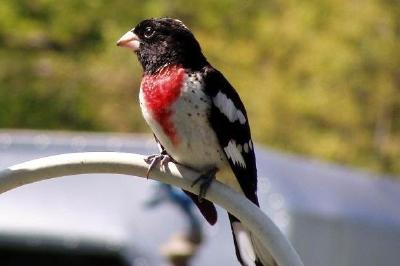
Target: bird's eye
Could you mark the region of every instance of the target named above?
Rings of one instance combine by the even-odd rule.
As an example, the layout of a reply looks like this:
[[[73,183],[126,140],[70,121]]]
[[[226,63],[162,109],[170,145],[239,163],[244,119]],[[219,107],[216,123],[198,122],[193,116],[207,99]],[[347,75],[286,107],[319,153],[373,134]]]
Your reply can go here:
[[[155,31],[150,27],[146,27],[144,31],[144,37],[146,38],[150,38],[154,35]]]

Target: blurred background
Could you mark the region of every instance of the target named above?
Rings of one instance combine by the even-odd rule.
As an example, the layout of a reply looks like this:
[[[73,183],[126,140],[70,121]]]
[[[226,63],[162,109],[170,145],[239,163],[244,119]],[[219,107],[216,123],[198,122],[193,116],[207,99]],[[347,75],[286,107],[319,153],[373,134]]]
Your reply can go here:
[[[348,1],[342,0],[312,1],[228,1],[201,1],[189,7],[187,1],[180,0],[158,1],[103,1],[1,0],[0,6],[0,127],[69,130],[133,132],[149,132],[140,114],[137,100],[141,69],[134,55],[115,47],[116,39],[144,18],[163,16],[175,17],[184,21],[194,32],[210,62],[224,73],[241,95],[249,113],[254,139],[258,142],[277,149],[306,155],[387,174],[400,174],[400,5],[399,1],[383,0]]]
[[[107,1],[1,0],[0,7],[0,168],[31,159],[68,152],[95,151],[119,151],[149,154],[157,150],[139,110],[138,93],[142,70],[134,54],[116,47],[118,38],[145,18],[164,16],[179,18],[194,32],[210,62],[223,73],[239,92],[247,108],[255,141],[259,174],[259,194],[262,207],[288,237],[300,254],[305,264],[312,266],[355,266],[398,265],[400,245],[400,124],[400,2],[395,0],[256,1],[208,0],[191,3],[181,0]],[[190,209],[185,203],[177,208],[175,192],[158,200],[155,183],[125,176],[94,175],[58,178],[22,187],[0,195],[0,261],[6,265],[131,265],[135,266],[166,265],[168,256],[184,250],[194,255],[191,266],[237,265],[226,215],[219,208],[219,223],[213,227],[207,226],[201,218],[190,225],[181,209]],[[173,250],[163,245],[174,241],[190,229],[200,234],[201,247],[180,246]],[[159,208],[148,208],[160,201],[169,203]]]

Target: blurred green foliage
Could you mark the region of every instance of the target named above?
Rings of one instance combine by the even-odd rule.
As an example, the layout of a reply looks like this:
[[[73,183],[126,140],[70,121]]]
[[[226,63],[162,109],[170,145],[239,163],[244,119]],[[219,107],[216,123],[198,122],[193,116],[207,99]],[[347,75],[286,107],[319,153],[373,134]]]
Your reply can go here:
[[[142,19],[150,17],[167,16],[180,18],[193,30],[210,62],[223,72],[240,93],[248,109],[254,137],[258,141],[277,148],[389,173],[400,174],[400,2],[393,0],[354,0],[256,1],[210,0],[191,2],[180,0],[154,1],[2,0],[0,6],[0,126],[11,128],[41,128],[82,130],[149,131],[141,118],[137,100],[141,69],[134,55],[125,50],[117,49],[114,43],[118,38]]]

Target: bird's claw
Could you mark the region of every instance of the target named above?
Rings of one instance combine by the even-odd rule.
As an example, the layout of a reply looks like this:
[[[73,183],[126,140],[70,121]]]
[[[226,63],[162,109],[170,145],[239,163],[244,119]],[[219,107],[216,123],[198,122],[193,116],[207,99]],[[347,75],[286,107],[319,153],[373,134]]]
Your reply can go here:
[[[172,161],[171,157],[169,155],[161,154],[153,154],[144,159],[145,162],[149,164],[149,166],[146,173],[146,177],[147,179],[149,175],[153,168],[158,164],[162,165],[163,166]]]
[[[200,186],[198,198],[199,202],[202,202],[205,196],[208,189],[215,178],[215,174],[216,174],[218,170],[217,168],[213,168],[209,170],[195,179],[191,185],[192,187],[196,185],[198,183],[200,183]]]

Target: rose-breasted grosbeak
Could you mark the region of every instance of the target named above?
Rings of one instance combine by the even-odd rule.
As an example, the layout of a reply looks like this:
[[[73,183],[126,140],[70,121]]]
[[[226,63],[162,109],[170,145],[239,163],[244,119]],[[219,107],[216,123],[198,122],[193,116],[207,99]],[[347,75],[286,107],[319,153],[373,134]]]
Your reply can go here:
[[[255,155],[246,111],[236,91],[221,73],[210,65],[203,54],[199,44],[189,29],[179,20],[168,18],[144,20],[120,38],[116,45],[129,48],[136,53],[144,71],[140,89],[140,104],[144,118],[154,133],[156,140],[161,148],[161,155],[149,157],[153,164],[170,158],[179,163],[203,173],[201,183],[201,197],[207,188],[213,178],[242,193],[255,204],[259,205],[257,195],[257,175]],[[271,265],[275,263],[270,255],[260,251],[258,242],[240,222],[237,218],[229,214],[236,252],[239,261],[244,265]],[[204,216],[211,224],[215,224],[217,217],[214,205],[209,201],[201,200],[195,195],[188,193],[197,205]]]

